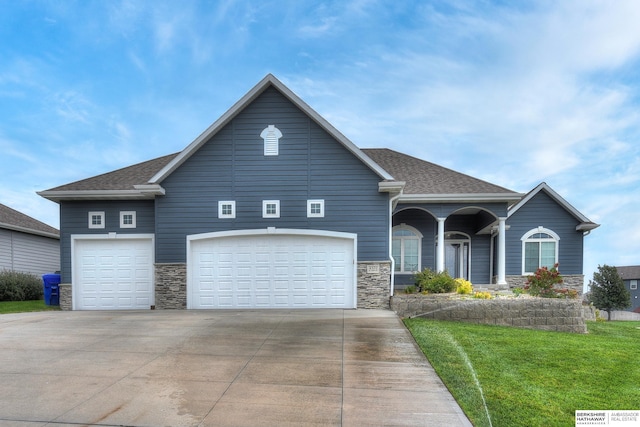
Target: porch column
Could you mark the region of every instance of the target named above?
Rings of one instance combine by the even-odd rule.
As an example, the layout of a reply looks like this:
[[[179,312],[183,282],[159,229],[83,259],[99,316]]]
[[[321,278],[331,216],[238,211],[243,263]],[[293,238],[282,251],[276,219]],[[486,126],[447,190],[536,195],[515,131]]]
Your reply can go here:
[[[438,235],[436,259],[436,268],[437,272],[441,272],[445,270],[445,250],[444,246],[445,246],[444,238],[445,222],[446,218],[437,218],[438,224]]]
[[[497,285],[507,285],[506,279],[505,268],[506,260],[505,256],[506,252],[505,244],[506,240],[505,238],[506,228],[505,226],[507,217],[499,217],[498,240],[498,246]]]

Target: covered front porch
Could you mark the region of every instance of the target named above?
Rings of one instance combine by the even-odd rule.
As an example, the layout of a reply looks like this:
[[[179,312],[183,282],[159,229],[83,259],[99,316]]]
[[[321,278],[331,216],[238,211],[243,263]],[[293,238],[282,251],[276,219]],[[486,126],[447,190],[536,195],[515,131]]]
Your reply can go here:
[[[463,278],[470,281],[475,285],[483,285],[494,284],[499,287],[507,288],[505,258],[505,242],[507,211],[507,202],[496,203],[426,203],[398,204],[393,212],[391,236],[394,265],[394,288],[397,292],[414,283],[413,276],[415,272],[428,268],[437,271],[446,271],[454,278]]]

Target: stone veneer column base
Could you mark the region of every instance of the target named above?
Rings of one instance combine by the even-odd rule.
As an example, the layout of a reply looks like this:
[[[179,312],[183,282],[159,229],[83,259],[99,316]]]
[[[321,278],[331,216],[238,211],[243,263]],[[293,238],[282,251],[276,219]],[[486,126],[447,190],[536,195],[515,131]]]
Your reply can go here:
[[[358,262],[357,269],[357,308],[381,308],[388,309],[390,300],[391,263],[388,261],[378,261],[372,262],[368,261]]]
[[[59,299],[60,309],[64,311],[71,311],[73,306],[72,303],[72,285],[67,283],[68,284],[59,284]]]
[[[187,305],[186,275],[186,263],[173,263],[169,264],[155,264],[155,305],[157,309],[186,309]]]

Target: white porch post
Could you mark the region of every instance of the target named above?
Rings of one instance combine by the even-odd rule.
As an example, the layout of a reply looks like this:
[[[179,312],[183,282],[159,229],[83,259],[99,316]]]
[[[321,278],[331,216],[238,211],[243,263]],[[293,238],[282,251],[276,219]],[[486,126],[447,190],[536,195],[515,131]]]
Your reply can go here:
[[[438,238],[437,245],[436,264],[436,268],[437,272],[441,272],[445,270],[445,252],[444,245],[445,247],[444,238],[445,222],[446,218],[437,218],[438,224]]]
[[[506,278],[505,270],[506,258],[505,256],[506,252],[505,244],[506,240],[505,238],[506,228],[506,217],[499,217],[498,240],[498,248],[497,283],[499,285],[507,285]]]

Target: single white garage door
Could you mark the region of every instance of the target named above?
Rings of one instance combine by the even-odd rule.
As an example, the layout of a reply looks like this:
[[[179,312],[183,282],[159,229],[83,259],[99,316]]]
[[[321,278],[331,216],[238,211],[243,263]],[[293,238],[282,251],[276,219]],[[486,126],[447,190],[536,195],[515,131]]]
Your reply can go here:
[[[341,238],[313,235],[284,234],[280,235],[260,234],[219,237],[210,237],[190,240],[190,256],[188,264],[188,308],[355,308],[355,238]]]
[[[78,239],[74,241],[73,292],[73,299],[74,309],[85,310],[149,309],[154,304],[153,267],[153,239],[112,239],[90,240]]]

